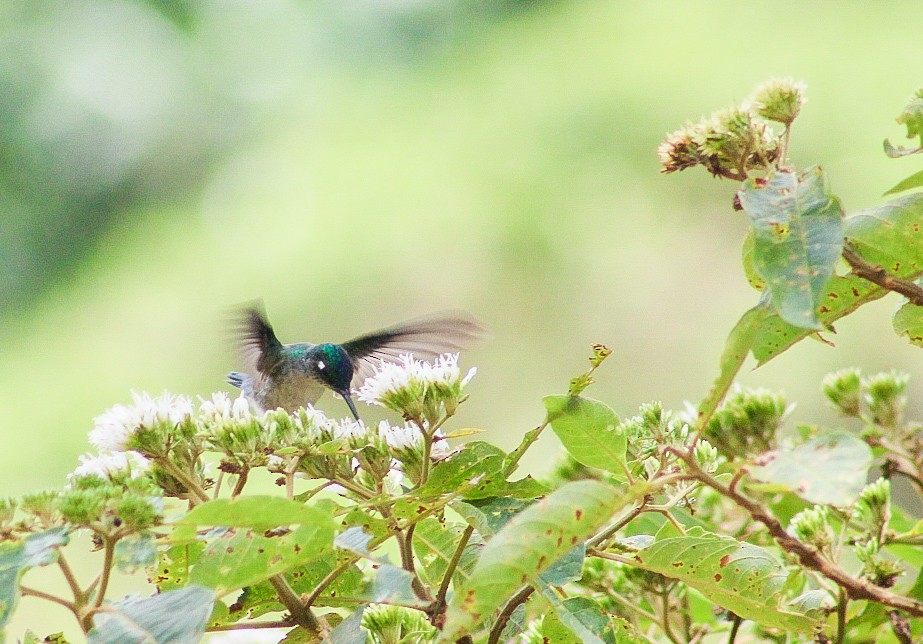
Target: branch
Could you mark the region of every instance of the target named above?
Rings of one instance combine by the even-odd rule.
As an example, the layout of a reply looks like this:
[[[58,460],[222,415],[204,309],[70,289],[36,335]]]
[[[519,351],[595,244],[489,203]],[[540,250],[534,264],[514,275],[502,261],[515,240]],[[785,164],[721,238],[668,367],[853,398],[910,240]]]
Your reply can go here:
[[[324,630],[310,608],[303,604],[282,574],[272,575],[268,580],[273,587],[281,602],[290,613],[293,621],[297,624],[305,628],[312,634],[316,636],[323,635]]]
[[[449,585],[463,553],[474,531],[473,526],[468,525],[461,536],[459,543],[447,568],[436,596],[436,601],[438,605],[444,605]]]
[[[526,602],[535,590],[532,586],[525,586],[507,602],[490,631],[487,644],[499,644],[501,635],[513,613],[518,606]]]
[[[780,547],[784,550],[796,556],[802,565],[821,574],[841,586],[849,599],[874,601],[906,612],[916,617],[923,617],[923,604],[912,599],[888,591],[866,580],[854,578],[834,563],[828,560],[815,548],[800,541],[788,533],[779,521],[772,515],[766,507],[746,497],[715,479],[702,470],[695,461],[691,453],[670,447],[667,450],[685,462],[691,476],[732,501],[747,511],[753,519],[763,524]]]
[[[78,611],[74,603],[48,593],[35,589],[26,586],[20,585],[20,591],[23,596],[30,596],[42,599],[56,603],[67,608],[77,616]]]
[[[917,306],[923,306],[923,289],[912,282],[892,275],[881,266],[870,264],[847,245],[843,251],[843,257],[849,263],[853,274],[872,282],[885,289],[896,292],[904,296],[913,304]]]

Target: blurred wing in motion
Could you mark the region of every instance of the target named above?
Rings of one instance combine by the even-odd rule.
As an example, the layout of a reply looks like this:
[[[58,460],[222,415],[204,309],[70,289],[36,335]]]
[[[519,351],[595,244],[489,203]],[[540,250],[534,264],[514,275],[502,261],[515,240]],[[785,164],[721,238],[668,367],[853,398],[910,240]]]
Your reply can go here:
[[[267,319],[260,303],[255,303],[242,310],[235,328],[235,333],[238,337],[245,370],[257,379],[261,376],[265,376],[273,373],[283,360],[283,346],[276,336]]]
[[[445,353],[456,353],[487,337],[486,329],[473,317],[463,312],[444,312],[412,319],[353,339],[342,344],[354,365],[353,386],[358,386],[375,373],[379,361],[395,362],[404,354],[412,354],[417,360],[431,360]]]

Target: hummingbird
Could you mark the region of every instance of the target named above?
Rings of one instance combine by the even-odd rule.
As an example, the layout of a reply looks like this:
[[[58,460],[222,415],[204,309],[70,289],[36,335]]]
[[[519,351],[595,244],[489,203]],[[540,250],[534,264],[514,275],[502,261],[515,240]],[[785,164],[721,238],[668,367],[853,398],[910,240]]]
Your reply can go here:
[[[314,404],[328,388],[344,399],[354,417],[360,419],[350,393],[351,387],[361,385],[366,378],[374,374],[379,363],[396,361],[404,354],[412,354],[417,359],[425,360],[463,349],[486,335],[485,329],[473,317],[461,312],[442,312],[412,319],[362,335],[342,343],[302,343],[284,344],[279,341],[261,306],[252,305],[242,310],[237,330],[246,371],[228,373],[227,382],[236,387],[262,411],[280,407],[290,412],[307,404]]]

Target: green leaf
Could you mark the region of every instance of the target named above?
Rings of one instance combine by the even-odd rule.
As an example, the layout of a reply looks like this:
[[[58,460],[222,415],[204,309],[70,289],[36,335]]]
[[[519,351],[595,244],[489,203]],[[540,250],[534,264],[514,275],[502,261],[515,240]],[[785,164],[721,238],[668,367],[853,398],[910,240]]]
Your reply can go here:
[[[905,336],[913,345],[923,347],[923,307],[907,302],[896,312],[893,318],[893,326],[896,333],[900,336]]]
[[[920,232],[923,227],[923,193],[914,193],[847,217],[843,223],[847,241],[870,263],[879,264],[893,274],[904,279],[913,280],[923,275],[923,239]],[[839,319],[851,313],[864,304],[881,298],[890,292],[854,275],[832,277],[818,310],[819,321],[829,329]],[[775,313],[765,319],[753,344],[753,354],[760,366],[814,332],[810,330],[795,327],[785,322]]]
[[[360,606],[331,632],[330,639],[332,644],[353,644],[366,642],[368,633],[362,626],[362,616],[366,606]]]
[[[770,451],[760,456],[758,465],[749,468],[751,477],[758,481],[769,483],[794,493],[812,503],[845,507],[855,501],[865,484],[868,470],[873,460],[872,451],[865,442],[844,431],[835,431],[817,437],[804,444],[791,448]]]
[[[328,514],[325,521],[314,525],[302,525],[290,532],[277,536],[268,537],[249,529],[240,528],[232,529],[210,541],[191,572],[190,582],[214,589],[219,596],[239,588],[251,585],[317,558],[332,550],[334,526]]]
[[[458,513],[484,537],[491,537],[498,531],[514,516],[534,502],[530,500],[512,499],[504,497],[491,497],[484,499],[471,500],[457,503],[452,506]]]
[[[422,608],[427,604],[421,601],[413,591],[412,583],[414,576],[410,572],[386,563],[379,563],[377,567],[376,573],[367,589],[359,594],[359,598],[374,603],[381,603],[414,608]]]
[[[632,555],[633,565],[683,582],[695,589],[723,608],[766,627],[778,628],[791,632],[811,632],[817,621],[804,615],[783,609],[779,606],[782,590],[787,576],[783,567],[771,554],[755,545],[707,532],[698,527],[687,529],[686,535],[659,538],[649,547]]]
[[[233,499],[217,499],[197,506],[174,523],[190,525],[206,525],[251,528],[258,530],[264,530],[280,526],[296,524],[308,525],[330,523],[331,519],[329,512],[278,496],[261,496],[257,495]]]
[[[211,613],[215,597],[213,590],[191,585],[185,588],[156,595],[144,599],[130,598],[118,603],[108,604],[106,612],[97,613],[94,618],[94,627],[87,635],[89,644],[149,644],[154,643],[197,644],[203,636],[207,620]]]
[[[161,592],[172,590],[186,586],[189,581],[191,568],[198,560],[201,554],[205,549],[205,544],[199,541],[189,543],[177,544],[160,553],[157,575],[154,580]]]
[[[132,572],[139,567],[153,566],[158,560],[158,549],[153,533],[145,531],[119,540],[116,544],[114,554],[116,566],[123,571]]]
[[[827,192],[823,172],[815,167],[797,175],[791,172],[775,172],[764,186],[748,179],[738,194],[742,207],[751,220],[751,232],[754,241],[753,265],[759,276],[765,280],[774,308],[785,321],[797,327],[815,329],[823,328],[817,317],[816,312],[843,246],[842,210],[838,201]]]
[[[730,388],[736,376],[754,345],[755,341],[766,318],[770,314],[770,310],[767,306],[760,304],[744,313],[728,336],[719,363],[719,374],[708,393],[699,406],[698,415],[700,419],[711,418]]]
[[[809,590],[794,598],[788,604],[798,612],[807,615],[821,617],[827,613],[835,606],[836,602],[827,590]]]
[[[548,642],[554,642],[558,644],[603,644],[616,642],[614,636],[608,629],[608,619],[596,601],[586,597],[575,597],[561,601],[553,591],[545,587],[542,592],[551,604],[554,610],[545,617],[542,624],[542,633]]]
[[[19,581],[23,573],[31,567],[48,565],[57,559],[57,549],[69,542],[66,528],[56,528],[48,531],[29,535],[20,541],[0,543],[0,630],[7,624],[16,606],[19,596]]]
[[[457,523],[444,523],[434,518],[428,518],[416,524],[413,542],[415,552],[431,585],[438,588],[458,547],[465,526]],[[455,587],[459,587],[468,581],[471,572],[476,562],[479,549],[483,547],[483,542],[477,534],[473,533],[463,551],[453,576]]]
[[[470,582],[456,591],[448,608],[446,625],[442,636],[444,640],[453,640],[469,632],[483,620],[489,617],[525,583],[536,583],[538,576],[578,544],[585,540],[634,497],[619,493],[615,488],[602,482],[585,480],[565,484],[542,500],[533,504],[511,519],[485,546],[471,576]]]
[[[618,430],[619,419],[613,410],[603,403],[582,397],[562,396],[548,396],[543,399],[547,412],[551,427],[571,456],[583,465],[607,471],[614,475],[620,480],[625,480],[627,439],[624,433]]]
[[[510,496],[520,498],[533,498],[543,495],[548,491],[545,486],[528,477],[519,481],[507,482],[503,472],[506,453],[488,442],[474,441],[467,444],[459,451],[446,460],[435,464],[428,481],[423,487],[412,495],[413,498],[426,498],[436,496],[468,488],[463,497],[472,499],[496,496]]]
[[[923,169],[907,177],[885,192],[884,195],[889,195],[915,188],[923,187]]]

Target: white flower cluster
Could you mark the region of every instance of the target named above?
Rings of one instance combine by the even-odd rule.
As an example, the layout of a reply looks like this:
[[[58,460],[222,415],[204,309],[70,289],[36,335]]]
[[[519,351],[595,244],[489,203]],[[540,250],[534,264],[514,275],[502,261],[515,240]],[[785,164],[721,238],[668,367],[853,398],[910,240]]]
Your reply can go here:
[[[454,411],[463,389],[474,376],[477,368],[471,368],[463,378],[458,363],[459,354],[443,354],[431,363],[414,359],[411,354],[400,355],[400,362],[395,363],[382,361],[377,367],[375,374],[367,379],[356,392],[358,399],[369,404],[381,405],[401,412],[412,417],[425,405],[431,406],[436,403],[443,402]]]
[[[205,417],[214,420],[248,420],[252,418],[250,402],[242,392],[233,402],[227,392],[217,392],[212,394],[210,399],[200,399],[199,413]]]
[[[386,442],[388,446],[397,451],[412,449],[418,449],[422,451],[422,447],[424,440],[423,434],[415,424],[410,423],[400,426],[393,426],[384,420],[379,423],[378,430],[379,437]],[[438,460],[444,458],[450,453],[446,439],[437,432],[431,447],[431,459]]]
[[[130,439],[139,428],[152,426],[159,422],[177,425],[193,413],[191,400],[187,397],[174,395],[166,392],[155,398],[146,393],[132,393],[134,405],[116,405],[94,419],[95,426],[89,435],[89,442],[102,452],[119,452],[127,450]]]
[[[102,452],[95,455],[88,453],[78,457],[80,465],[67,477],[69,481],[74,478],[92,476],[104,479],[127,475],[132,478],[136,478],[144,474],[150,467],[150,461],[138,453],[133,451],[125,452]]]

